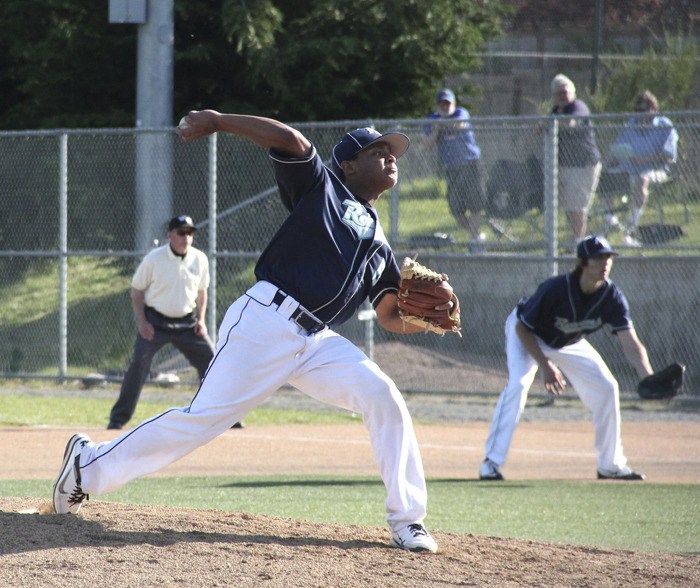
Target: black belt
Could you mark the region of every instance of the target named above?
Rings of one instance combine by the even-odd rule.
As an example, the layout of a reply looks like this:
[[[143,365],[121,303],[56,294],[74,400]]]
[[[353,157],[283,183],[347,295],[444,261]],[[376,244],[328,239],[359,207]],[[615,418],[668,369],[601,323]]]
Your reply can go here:
[[[294,321],[299,326],[305,330],[309,334],[314,334],[324,329],[326,325],[303,307],[299,305],[290,316],[289,319]],[[275,295],[272,302],[279,307],[285,300],[288,296],[280,290],[278,290]]]

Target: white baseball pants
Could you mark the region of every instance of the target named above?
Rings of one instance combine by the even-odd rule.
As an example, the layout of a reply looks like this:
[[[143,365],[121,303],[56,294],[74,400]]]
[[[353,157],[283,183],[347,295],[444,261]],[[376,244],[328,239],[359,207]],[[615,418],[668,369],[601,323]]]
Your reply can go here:
[[[426,514],[427,492],[418,444],[406,405],[394,382],[348,340],[328,328],[310,336],[288,318],[298,305],[289,297],[278,307],[271,302],[278,288],[267,282],[259,282],[230,307],[221,325],[215,356],[190,406],[170,409],[109,442],[86,446],[80,456],[82,488],[85,493],[98,495],[117,489],[133,479],[159,470],[179,459],[223,433],[286,383],[319,400],[362,415],[387,493],[385,504],[389,525],[395,531],[415,522],[421,522]]]
[[[586,407],[592,412],[598,470],[612,474],[626,467],[626,461],[621,441],[621,422],[618,384],[600,355],[586,339],[556,350],[537,338],[543,352],[561,371],[569,381]],[[499,465],[505,463],[514,432],[524,409],[529,391],[539,367],[526,350],[516,332],[517,317],[515,309],[508,317],[505,327],[507,362],[509,374],[508,381],[498,400],[485,447],[485,457]]]

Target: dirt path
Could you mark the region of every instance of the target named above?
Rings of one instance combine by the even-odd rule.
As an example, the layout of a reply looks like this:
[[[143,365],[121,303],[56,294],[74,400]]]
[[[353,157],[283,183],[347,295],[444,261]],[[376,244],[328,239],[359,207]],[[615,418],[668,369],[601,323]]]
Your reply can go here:
[[[286,473],[376,475],[366,429],[359,423],[344,425],[255,426],[228,432],[157,474],[164,476],[212,475],[272,475]],[[516,432],[509,459],[503,472],[511,479],[591,479],[595,474],[592,427],[589,422],[521,423]],[[650,481],[674,483],[700,483],[700,422],[631,422],[623,424],[623,438],[630,465],[646,474]],[[427,477],[475,478],[488,429],[488,422],[438,425],[416,425]],[[66,441],[74,431],[70,429],[7,427],[0,429],[0,446],[7,449],[0,453],[0,479],[53,479],[60,464]],[[97,442],[116,437],[115,431],[83,430]]]

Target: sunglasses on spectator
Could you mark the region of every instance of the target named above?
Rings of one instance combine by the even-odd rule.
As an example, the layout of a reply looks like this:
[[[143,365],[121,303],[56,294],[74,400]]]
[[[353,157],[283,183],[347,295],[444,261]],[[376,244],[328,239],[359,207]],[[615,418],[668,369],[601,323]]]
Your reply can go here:
[[[181,237],[193,235],[194,233],[194,231],[193,230],[189,230],[181,229],[176,231],[177,235]]]

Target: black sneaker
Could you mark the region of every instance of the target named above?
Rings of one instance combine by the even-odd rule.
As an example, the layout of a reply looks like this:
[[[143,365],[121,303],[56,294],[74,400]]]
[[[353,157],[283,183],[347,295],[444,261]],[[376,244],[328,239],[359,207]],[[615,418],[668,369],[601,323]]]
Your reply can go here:
[[[501,481],[506,480],[502,474],[499,469],[499,466],[494,462],[487,458],[481,463],[479,474],[479,479],[486,481]]]
[[[639,473],[632,470],[628,468],[624,468],[624,469],[612,474],[604,473],[598,470],[597,473],[597,478],[600,479],[616,480],[635,481],[641,481],[645,479],[644,474]]]

